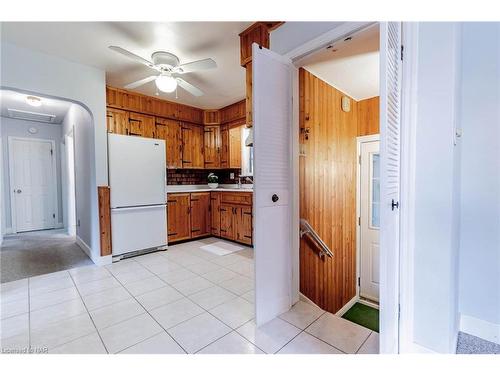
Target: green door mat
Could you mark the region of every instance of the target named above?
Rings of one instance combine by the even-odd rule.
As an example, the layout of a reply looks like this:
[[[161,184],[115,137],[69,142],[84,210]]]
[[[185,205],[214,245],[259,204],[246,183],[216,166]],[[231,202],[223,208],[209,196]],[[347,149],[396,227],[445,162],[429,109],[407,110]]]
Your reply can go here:
[[[361,303],[355,303],[342,317],[350,321],[365,327],[369,329],[374,331],[379,332],[379,310],[368,306]]]

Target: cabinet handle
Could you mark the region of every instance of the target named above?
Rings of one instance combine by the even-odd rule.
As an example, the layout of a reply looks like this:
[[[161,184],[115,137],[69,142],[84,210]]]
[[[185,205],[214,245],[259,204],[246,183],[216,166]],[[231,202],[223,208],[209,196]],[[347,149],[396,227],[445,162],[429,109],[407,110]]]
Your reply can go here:
[[[179,234],[175,232],[173,233],[168,233],[168,236],[171,236]]]
[[[251,238],[253,237],[246,235],[243,236],[246,238],[252,239]]]

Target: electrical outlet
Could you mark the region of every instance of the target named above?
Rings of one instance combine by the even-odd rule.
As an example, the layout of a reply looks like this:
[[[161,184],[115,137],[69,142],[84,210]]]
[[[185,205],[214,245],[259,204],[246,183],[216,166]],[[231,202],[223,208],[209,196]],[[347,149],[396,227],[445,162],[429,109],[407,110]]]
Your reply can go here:
[[[230,175],[230,179],[234,179],[235,177],[234,172],[231,172]]]

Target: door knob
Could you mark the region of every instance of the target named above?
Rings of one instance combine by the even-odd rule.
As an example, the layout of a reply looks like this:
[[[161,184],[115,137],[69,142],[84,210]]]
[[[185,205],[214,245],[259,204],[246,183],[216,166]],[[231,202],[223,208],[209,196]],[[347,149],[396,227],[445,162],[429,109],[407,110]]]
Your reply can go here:
[[[16,193],[18,193],[18,194],[22,192],[22,190],[21,189],[17,189]]]
[[[391,207],[392,211],[396,210],[394,209],[399,209],[399,204],[398,200],[397,202],[393,199],[392,198]]]
[[[273,202],[277,202],[279,200],[279,196],[277,194],[273,194],[272,196],[272,200]]]

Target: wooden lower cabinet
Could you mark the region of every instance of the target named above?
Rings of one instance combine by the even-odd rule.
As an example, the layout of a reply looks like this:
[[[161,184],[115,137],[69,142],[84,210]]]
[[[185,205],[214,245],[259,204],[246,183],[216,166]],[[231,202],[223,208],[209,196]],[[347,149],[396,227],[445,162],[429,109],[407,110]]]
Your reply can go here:
[[[220,236],[227,239],[233,240],[235,239],[234,222],[234,206],[225,204],[220,204]]]
[[[168,194],[167,205],[167,227],[168,241],[173,242],[191,238],[191,217],[190,213],[191,209],[190,197],[191,193],[181,193],[177,194]]]
[[[210,203],[210,192],[202,192],[198,193],[191,193],[190,201],[191,203],[191,209],[190,213],[191,217],[191,238],[195,238],[205,236],[211,234],[211,226]]]
[[[220,193],[218,192],[212,192],[210,193],[211,197],[210,209],[211,217],[211,234],[214,236],[220,236],[220,227],[221,223],[220,218],[221,218],[220,211]]]
[[[235,240],[236,241],[249,245],[252,245],[252,235],[253,231],[252,218],[252,207],[238,207],[235,214],[236,221]]]
[[[242,243],[248,245],[252,245],[253,220],[252,215],[252,193],[224,192],[201,192],[197,193],[168,193],[168,237],[169,243],[211,235]]]
[[[220,237],[243,243],[248,245],[252,245],[253,220],[252,219],[252,193],[222,192],[220,199]]]

